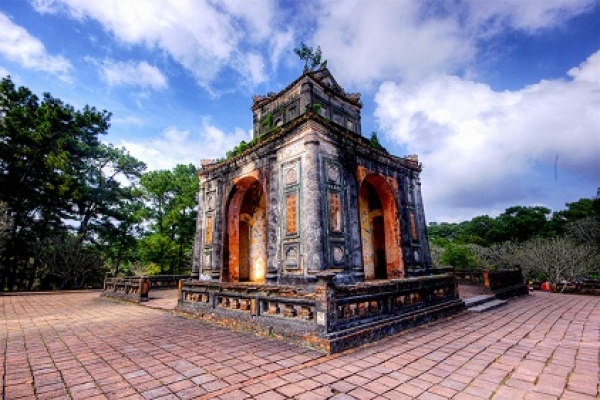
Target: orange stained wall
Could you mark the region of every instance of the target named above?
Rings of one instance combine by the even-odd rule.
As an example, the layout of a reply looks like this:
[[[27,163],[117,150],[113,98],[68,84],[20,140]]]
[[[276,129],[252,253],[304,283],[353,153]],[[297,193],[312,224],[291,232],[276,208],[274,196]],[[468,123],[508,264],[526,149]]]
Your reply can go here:
[[[222,277],[223,281],[240,281],[240,255],[249,256],[249,281],[263,281],[266,273],[267,253],[266,204],[265,187],[260,182],[260,175],[258,171],[254,171],[250,174],[234,179],[232,188],[235,192],[230,200],[226,211],[227,221],[225,235],[227,235],[228,251],[228,259],[224,261],[227,268]],[[256,209],[252,215],[242,212],[249,189],[254,183],[260,187],[260,198]],[[250,237],[240,242],[240,218],[250,225]],[[246,242],[251,247],[240,252],[240,245],[246,245]]]
[[[359,218],[361,226],[361,240],[362,244],[365,279],[375,279],[375,249],[373,243],[372,220],[373,216],[369,208],[365,183],[370,183],[375,190],[381,203],[384,224],[385,246],[386,265],[387,279],[404,277],[404,268],[400,243],[401,233],[399,214],[396,201],[399,197],[397,184],[395,179],[374,173],[359,165],[357,172],[357,178],[359,186]]]

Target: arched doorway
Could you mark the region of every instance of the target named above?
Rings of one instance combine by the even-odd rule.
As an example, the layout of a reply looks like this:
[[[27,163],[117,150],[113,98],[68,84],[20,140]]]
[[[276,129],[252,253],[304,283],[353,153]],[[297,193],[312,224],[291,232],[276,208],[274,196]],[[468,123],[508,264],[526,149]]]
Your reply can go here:
[[[260,183],[253,177],[247,177],[235,182],[227,209],[227,250],[225,264],[228,268],[223,280],[238,282],[264,282],[266,273],[267,253],[266,196]]]
[[[395,196],[389,185],[381,175],[371,174],[365,177],[361,183],[359,191],[359,212],[361,228],[361,236],[365,279],[383,279],[400,278],[404,275],[400,244],[400,229]]]

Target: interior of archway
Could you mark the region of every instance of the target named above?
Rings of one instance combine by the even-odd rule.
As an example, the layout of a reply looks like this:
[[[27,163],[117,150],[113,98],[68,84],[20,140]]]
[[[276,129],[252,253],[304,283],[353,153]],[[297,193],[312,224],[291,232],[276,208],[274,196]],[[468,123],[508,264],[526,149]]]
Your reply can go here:
[[[228,240],[228,281],[251,282],[263,282],[266,274],[267,249],[266,210],[266,197],[260,183],[254,179],[247,178],[236,183],[235,194],[230,202],[227,214],[228,218],[227,228]]]
[[[361,236],[365,279],[386,279],[403,277],[403,265],[399,243],[400,235],[398,216],[395,197],[385,180],[380,175],[369,175],[362,181],[359,193],[359,212],[361,228]]]

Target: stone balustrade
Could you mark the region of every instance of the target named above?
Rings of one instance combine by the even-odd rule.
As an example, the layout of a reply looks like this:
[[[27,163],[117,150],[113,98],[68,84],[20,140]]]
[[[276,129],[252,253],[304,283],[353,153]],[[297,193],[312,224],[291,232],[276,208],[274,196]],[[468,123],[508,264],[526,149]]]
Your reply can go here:
[[[372,341],[410,327],[450,315],[463,310],[464,304],[458,298],[454,276],[450,274],[368,282],[351,285],[334,285],[335,273],[326,271],[318,274],[318,281],[313,291],[304,291],[291,286],[259,285],[244,283],[222,283],[214,281],[185,280],[181,282],[177,311],[234,328],[248,329],[261,333],[304,342],[327,352],[337,352]]]
[[[123,277],[113,277],[106,275],[104,283],[103,296],[121,299],[136,302],[140,302],[147,301],[151,289],[168,288],[177,288],[181,279],[189,278],[189,275],[161,275],[145,276]]]
[[[116,298],[135,302],[146,301],[148,300],[148,295],[150,288],[150,280],[146,277],[125,277],[121,278],[115,277],[105,277],[104,286],[102,295],[108,297]]]
[[[516,268],[492,270],[485,269],[477,270],[454,270],[454,273],[460,283],[474,284],[486,287],[494,293],[498,298],[505,298],[520,295],[528,294],[528,290],[524,280],[521,268],[517,267]]]

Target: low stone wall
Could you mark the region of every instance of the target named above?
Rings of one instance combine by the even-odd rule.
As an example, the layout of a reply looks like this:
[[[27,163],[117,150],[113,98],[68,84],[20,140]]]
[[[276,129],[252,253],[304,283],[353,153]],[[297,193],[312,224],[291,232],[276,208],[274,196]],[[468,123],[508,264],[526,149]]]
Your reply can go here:
[[[589,279],[570,283],[557,283],[552,285],[552,289],[554,292],[576,294],[592,295],[596,296],[600,296],[600,280],[595,280]],[[539,282],[538,284],[538,290],[539,288]]]
[[[462,284],[469,284],[482,286],[494,293],[497,298],[507,298],[515,296],[528,294],[528,289],[526,285],[520,268],[512,268],[514,269],[490,270],[485,269],[479,270],[453,270],[458,282]]]
[[[314,291],[305,292],[290,286],[255,285],[240,283],[223,283],[208,281],[182,281],[177,312],[188,314],[198,318],[234,328],[251,330],[264,334],[278,336],[301,342],[326,352],[337,352],[382,338],[404,329],[451,315],[461,311],[465,305],[458,297],[454,275],[448,274],[402,279],[368,282],[352,285],[335,285],[333,281],[335,273],[320,273]]]
[[[184,275],[155,275],[147,276],[150,282],[150,289],[171,288],[178,288],[180,280],[184,279],[188,279],[190,277],[189,273]]]
[[[147,301],[150,288],[150,281],[148,277],[127,277],[123,278],[109,277],[105,277],[104,286],[102,296],[120,299],[134,302]]]
[[[466,270],[454,269],[454,273],[456,277],[458,282],[462,284],[471,284],[476,285],[483,286],[483,274],[482,270]]]
[[[151,275],[153,276],[129,277],[124,277],[120,278],[107,276],[104,282],[103,296],[121,299],[135,302],[146,301],[148,300],[150,290],[172,288],[177,288],[181,279],[189,278],[189,275]]]

